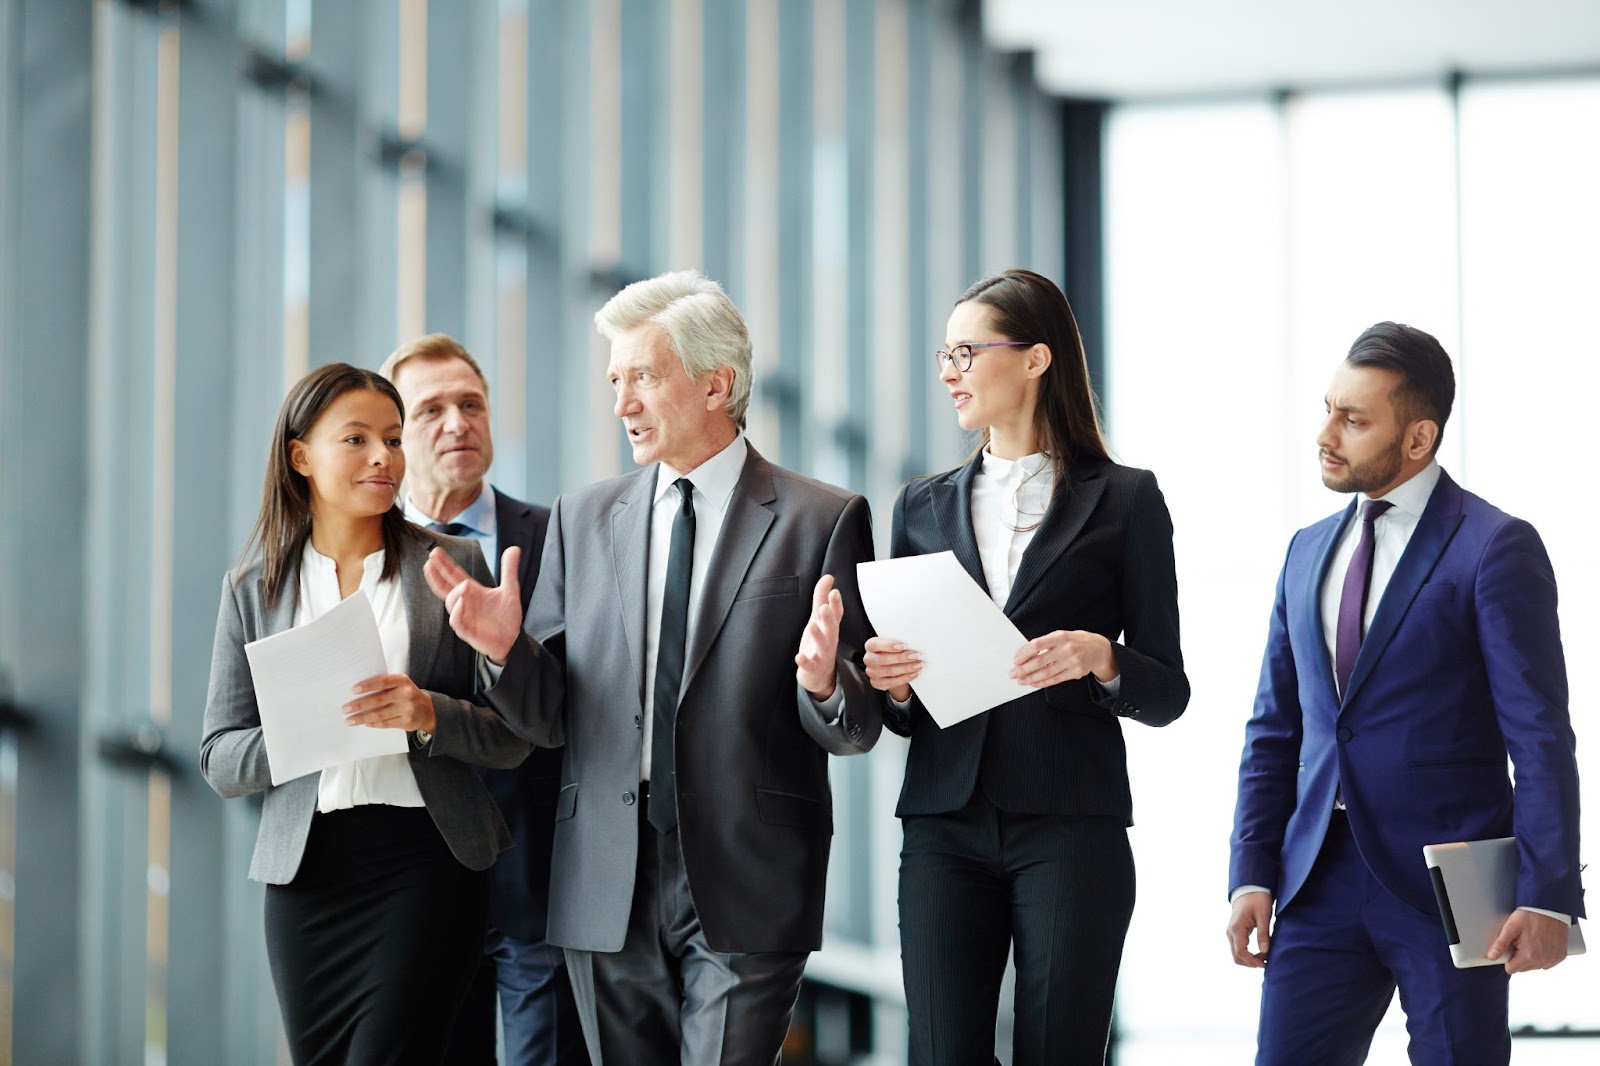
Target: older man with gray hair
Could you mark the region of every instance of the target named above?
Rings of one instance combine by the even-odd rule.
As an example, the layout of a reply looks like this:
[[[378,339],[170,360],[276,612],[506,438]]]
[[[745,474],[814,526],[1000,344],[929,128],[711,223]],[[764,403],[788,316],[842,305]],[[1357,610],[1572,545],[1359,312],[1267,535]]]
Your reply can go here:
[[[558,498],[552,513],[538,584],[522,631],[514,558],[503,559],[499,589],[482,587],[440,552],[429,559],[429,582],[446,603],[453,629],[494,663],[489,699],[516,732],[542,746],[566,745],[552,866],[549,940],[564,947],[591,1057],[610,1066],[773,1064],[779,1055],[808,954],[820,945],[832,815],[826,756],[865,753],[881,733],[881,705],[860,667],[866,630],[855,587],[855,565],[872,557],[869,512],[863,497],[768,464],[743,436],[751,385],[750,344],[742,317],[719,286],[695,272],[679,272],[628,285],[595,316],[612,349],[607,372],[639,471]]]

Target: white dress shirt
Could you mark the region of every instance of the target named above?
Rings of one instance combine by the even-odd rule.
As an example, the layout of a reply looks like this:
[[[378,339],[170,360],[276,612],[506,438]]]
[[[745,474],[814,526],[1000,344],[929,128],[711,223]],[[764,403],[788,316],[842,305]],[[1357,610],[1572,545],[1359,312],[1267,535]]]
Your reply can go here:
[[[1375,519],[1373,565],[1362,625],[1363,635],[1371,624],[1390,580],[1443,473],[1436,461],[1381,498],[1394,505]],[[1370,496],[1357,494],[1355,514],[1341,532],[1321,589],[1321,617],[1331,665],[1337,661],[1337,628],[1344,581],[1360,539],[1362,524],[1361,516]]]
[[[459,523],[469,528],[461,535],[476,540],[483,552],[491,573],[497,573],[499,549],[497,531],[497,503],[495,490],[485,482],[477,498],[460,513],[448,521]],[[439,520],[420,509],[408,493],[403,506],[406,518],[416,524],[426,526]]]
[[[691,645],[698,621],[704,580],[726,517],[729,503],[748,456],[748,444],[741,433],[729,445],[690,472],[679,472],[663,462],[658,465],[651,517],[646,590],[645,675],[641,780],[649,781],[652,746],[655,679],[661,621],[673,523],[682,503],[675,483],[687,476],[693,484],[692,496],[695,515],[695,535],[685,647]]]
[[[322,770],[319,782],[317,810],[324,813],[366,804],[385,804],[403,807],[421,807],[425,805],[405,753],[363,759]],[[365,557],[359,589],[365,591],[373,606],[387,669],[392,673],[406,673],[409,665],[409,625],[399,579],[381,580],[386,552],[380,550]],[[308,539],[303,552],[293,625],[297,627],[317,618],[342,601],[335,561],[316,552]]]
[[[1442,469],[1435,460],[1407,481],[1396,487],[1381,498],[1393,505],[1374,520],[1373,566],[1362,624],[1363,636],[1375,616],[1387,587],[1416,529],[1442,474]],[[1339,610],[1346,573],[1359,542],[1362,524],[1361,515],[1370,497],[1362,493],[1357,495],[1356,508],[1351,519],[1341,532],[1321,588],[1321,616],[1330,664],[1337,663],[1337,634]],[[1252,891],[1269,891],[1263,886],[1245,885],[1233,890],[1232,899]],[[1527,910],[1570,922],[1570,916],[1531,907],[1520,907]],[[1342,800],[1336,800],[1336,807],[1343,808]]]

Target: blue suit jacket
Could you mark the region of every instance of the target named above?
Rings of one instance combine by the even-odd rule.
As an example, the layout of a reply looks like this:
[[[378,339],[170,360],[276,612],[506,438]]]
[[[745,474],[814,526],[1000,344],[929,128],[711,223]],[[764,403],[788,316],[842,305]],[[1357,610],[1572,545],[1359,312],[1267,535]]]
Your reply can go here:
[[[1337,692],[1321,619],[1321,590],[1340,532],[1353,515],[1355,505],[1295,534],[1280,577],[1254,713],[1247,727],[1231,851],[1230,888],[1251,883],[1272,889],[1279,911],[1289,905],[1313,868],[1340,787],[1360,854],[1378,881],[1412,906],[1431,913],[1437,909],[1421,851],[1425,844],[1516,835],[1521,853],[1516,905],[1582,915],[1578,857],[1579,789],[1553,570],[1533,526],[1503,513],[1442,475],[1374,615],[1342,701]],[[1508,755],[1516,770],[1515,790],[1507,773]]]

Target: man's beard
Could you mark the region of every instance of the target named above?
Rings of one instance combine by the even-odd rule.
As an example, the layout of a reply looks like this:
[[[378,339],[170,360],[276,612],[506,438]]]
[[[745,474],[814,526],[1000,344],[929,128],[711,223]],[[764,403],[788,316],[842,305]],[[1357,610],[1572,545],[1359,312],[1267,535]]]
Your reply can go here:
[[[1341,477],[1324,470],[1322,476],[1325,486],[1337,492],[1370,494],[1391,484],[1401,471],[1405,457],[1398,435],[1391,448],[1360,464],[1345,466]]]

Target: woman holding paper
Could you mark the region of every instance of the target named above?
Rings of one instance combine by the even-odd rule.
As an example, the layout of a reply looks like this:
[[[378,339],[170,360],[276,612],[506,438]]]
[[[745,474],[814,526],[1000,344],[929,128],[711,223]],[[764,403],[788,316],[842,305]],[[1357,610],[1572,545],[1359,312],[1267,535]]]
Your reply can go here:
[[[936,362],[962,428],[980,433],[982,445],[961,468],[908,483],[894,506],[891,545],[894,558],[949,551],[1026,637],[1010,675],[1035,692],[940,729],[913,691],[923,664],[916,651],[887,636],[868,640],[864,664],[872,684],[888,695],[886,724],[911,740],[898,814],[904,830],[899,896],[904,973],[914,1066],[962,1066],[992,1060],[1000,986],[1009,950],[1016,963],[1014,1059],[1016,1066],[1103,1063],[1118,968],[1136,888],[1126,829],[1132,813],[1121,720],[1164,726],[1182,714],[1190,693],[1182,665],[1170,516],[1153,474],[1112,463],[1102,440],[1077,325],[1064,295],[1051,281],[1028,270],[1010,270],[975,283],[956,303]]]
[[[436,536],[407,522],[395,499],[405,469],[400,439],[403,405],[390,382],[369,371],[338,363],[318,369],[292,387],[276,421],[260,513],[242,564],[224,578],[204,722],[200,764],[207,780],[224,798],[263,792],[260,827],[249,876],[267,883],[265,910],[268,953],[292,1058],[297,1063],[441,1062],[449,1024],[478,963],[487,908],[487,869],[510,842],[506,827],[471,765],[515,767],[529,751],[488,707],[475,704],[475,654],[453,634],[421,571],[428,552],[438,543],[482,582],[490,581],[479,547],[468,541]],[[392,752],[340,763],[274,785],[268,748],[315,760],[307,735],[279,733],[274,715],[265,734],[245,645],[313,621],[358,592],[370,601],[386,671],[357,685],[344,705],[326,708],[352,728],[392,731]]]

